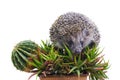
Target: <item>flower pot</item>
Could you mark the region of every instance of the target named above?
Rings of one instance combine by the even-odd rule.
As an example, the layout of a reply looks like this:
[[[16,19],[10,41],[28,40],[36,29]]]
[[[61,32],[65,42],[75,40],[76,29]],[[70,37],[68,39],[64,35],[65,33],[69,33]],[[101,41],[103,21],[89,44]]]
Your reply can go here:
[[[71,75],[63,76],[65,75],[60,76],[56,75],[58,76],[54,75],[50,75],[52,76],[48,76],[46,77],[40,76],[40,80],[87,80],[87,76],[89,75],[81,75],[80,77],[76,75]]]

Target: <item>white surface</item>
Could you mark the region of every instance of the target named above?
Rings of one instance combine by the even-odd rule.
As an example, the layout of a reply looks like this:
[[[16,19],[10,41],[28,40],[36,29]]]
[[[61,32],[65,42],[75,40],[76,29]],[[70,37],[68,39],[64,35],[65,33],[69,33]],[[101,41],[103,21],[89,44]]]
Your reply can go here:
[[[82,13],[89,17],[90,18],[95,22],[99,29],[101,34],[101,38],[100,47],[104,49],[103,54],[105,54],[105,58],[110,61],[111,67],[108,72],[109,80],[118,80],[120,79],[119,75],[120,67],[120,29],[119,30],[120,24],[120,4],[119,0],[0,0],[0,73],[0,80],[27,80],[27,79],[30,74],[16,70],[11,61],[11,52],[13,48],[16,44],[17,43],[23,40],[27,40],[30,39],[36,42],[36,43],[40,43],[40,40],[49,40],[49,29],[54,21],[56,20],[58,16],[64,13],[71,11]],[[34,76],[31,80],[35,80]]]

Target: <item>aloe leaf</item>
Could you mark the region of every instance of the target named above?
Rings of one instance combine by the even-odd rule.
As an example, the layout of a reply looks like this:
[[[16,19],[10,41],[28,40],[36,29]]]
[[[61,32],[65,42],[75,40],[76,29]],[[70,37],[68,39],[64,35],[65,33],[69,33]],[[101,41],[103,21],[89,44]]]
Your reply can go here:
[[[84,65],[87,61],[88,60],[84,60],[79,66],[79,68]]]
[[[70,73],[74,71],[74,70],[78,68],[75,66],[68,72]]]
[[[43,58],[45,60],[49,60],[49,57],[46,55],[42,53],[41,52],[41,56],[40,54],[41,58]]]
[[[80,70],[76,70],[78,76],[80,76]]]
[[[72,52],[70,51],[66,45],[63,46],[65,46],[65,50],[66,50],[68,54],[71,59],[73,58]]]

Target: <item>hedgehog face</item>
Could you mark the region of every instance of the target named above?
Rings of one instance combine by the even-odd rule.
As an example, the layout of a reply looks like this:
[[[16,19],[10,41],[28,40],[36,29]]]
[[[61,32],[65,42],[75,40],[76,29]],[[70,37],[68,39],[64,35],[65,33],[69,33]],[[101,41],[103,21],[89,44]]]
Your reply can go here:
[[[83,47],[83,41],[77,40],[76,38],[72,37],[72,39],[67,42],[68,47],[70,48],[73,53],[78,54],[82,51]]]
[[[64,42],[66,42],[66,43],[73,53],[78,54],[80,54],[82,50],[92,42],[92,37],[93,39],[92,34],[92,32],[90,35],[88,31],[84,30],[80,33],[79,32],[75,35],[71,35],[69,40]]]

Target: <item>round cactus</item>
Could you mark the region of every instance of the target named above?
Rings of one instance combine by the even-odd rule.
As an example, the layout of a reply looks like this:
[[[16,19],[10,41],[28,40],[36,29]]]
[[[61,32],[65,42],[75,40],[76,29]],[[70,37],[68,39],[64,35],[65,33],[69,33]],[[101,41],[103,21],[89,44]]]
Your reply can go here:
[[[40,52],[40,47],[34,42],[30,40],[24,40],[26,41],[22,41],[15,46],[12,52],[12,57],[11,58],[14,65],[17,69],[22,71],[29,72],[33,70],[33,69],[37,67],[36,63],[34,62],[38,61],[38,59]]]

